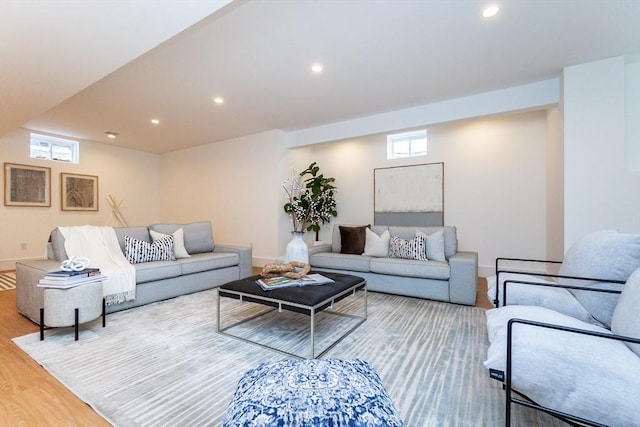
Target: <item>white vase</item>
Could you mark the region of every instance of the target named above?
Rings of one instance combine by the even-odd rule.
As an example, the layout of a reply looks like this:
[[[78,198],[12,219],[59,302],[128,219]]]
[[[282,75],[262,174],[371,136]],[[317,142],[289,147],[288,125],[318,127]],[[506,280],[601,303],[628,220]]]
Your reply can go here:
[[[306,244],[303,239],[304,232],[296,231],[292,231],[291,233],[293,237],[291,241],[287,244],[286,251],[285,262],[287,263],[293,261],[299,261],[304,263],[308,263],[309,259],[308,254],[308,248]]]

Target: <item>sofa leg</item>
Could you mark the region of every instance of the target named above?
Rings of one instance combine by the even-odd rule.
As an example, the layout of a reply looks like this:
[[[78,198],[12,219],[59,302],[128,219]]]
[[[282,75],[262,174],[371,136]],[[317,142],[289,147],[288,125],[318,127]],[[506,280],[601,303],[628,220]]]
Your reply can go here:
[[[44,308],[40,308],[40,320],[39,324],[40,328],[40,341],[43,341],[44,339]]]

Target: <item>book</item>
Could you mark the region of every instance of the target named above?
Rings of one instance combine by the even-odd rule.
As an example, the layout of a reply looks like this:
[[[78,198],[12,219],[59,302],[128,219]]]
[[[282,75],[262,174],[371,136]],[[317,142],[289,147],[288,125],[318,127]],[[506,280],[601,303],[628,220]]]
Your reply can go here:
[[[106,279],[108,277],[101,274],[96,274],[91,276],[75,278],[64,281],[52,279],[48,279],[44,278],[39,281],[37,285],[39,287],[49,288],[66,289],[70,288],[84,284],[96,282],[101,281]]]
[[[100,274],[100,268],[85,268],[84,270],[76,271],[59,270],[55,271],[50,271],[44,275],[45,277],[49,276],[50,277],[60,277],[64,278],[78,276],[82,277],[82,276],[86,277],[92,274]]]
[[[97,269],[88,269],[78,274],[66,276],[46,273],[43,278],[49,281],[65,282],[69,282],[93,276],[100,275],[101,271]]]
[[[289,278],[284,276],[279,276],[271,278],[261,278],[255,281],[263,290],[270,290],[288,287],[295,287],[313,285],[320,285],[334,282],[333,280],[319,274],[309,274],[298,279]]]

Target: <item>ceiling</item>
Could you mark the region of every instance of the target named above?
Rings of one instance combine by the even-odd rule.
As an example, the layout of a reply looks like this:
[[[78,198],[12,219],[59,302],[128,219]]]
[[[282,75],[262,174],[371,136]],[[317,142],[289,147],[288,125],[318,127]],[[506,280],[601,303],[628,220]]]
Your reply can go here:
[[[562,76],[563,67],[621,55],[633,61],[640,59],[640,0],[521,0],[497,1],[502,10],[491,20],[480,16],[486,0],[366,1],[202,1],[152,0],[75,2],[52,0],[48,2],[0,0],[0,135],[21,126],[38,131],[158,153],[225,140],[272,129],[291,131]],[[324,70],[316,75],[309,68],[318,61]],[[116,140],[107,139],[105,131],[118,132]],[[224,104],[213,103],[214,96],[224,97]],[[153,117],[161,120],[159,125],[150,124]]]

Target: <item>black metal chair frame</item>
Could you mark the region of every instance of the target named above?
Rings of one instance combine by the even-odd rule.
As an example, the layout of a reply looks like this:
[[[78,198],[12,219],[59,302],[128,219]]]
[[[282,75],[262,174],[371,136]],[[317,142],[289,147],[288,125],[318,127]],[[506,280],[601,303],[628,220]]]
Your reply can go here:
[[[511,404],[513,403],[540,410],[558,418],[572,425],[581,426],[604,426],[604,425],[581,417],[556,410],[538,404],[512,388],[512,355],[513,325],[518,323],[533,326],[598,337],[605,339],[612,339],[631,343],[640,344],[640,339],[612,334],[608,334],[547,323],[515,318],[508,321],[507,343],[506,373],[504,386],[506,391],[505,420],[505,426],[511,426]],[[499,307],[499,273],[516,273],[526,275],[553,278],[563,278],[622,284],[626,283],[626,281],[576,276],[572,276],[516,270],[499,270],[499,261],[509,261],[559,264],[561,261],[538,260],[502,257],[496,259],[496,298],[493,303]],[[622,290],[603,289],[599,288],[567,285],[556,283],[544,283],[522,280],[513,280],[509,279],[504,281],[502,288],[502,306],[506,305],[508,284],[513,283],[546,287],[569,288],[597,292],[621,294]],[[518,394],[522,399],[512,396]]]

